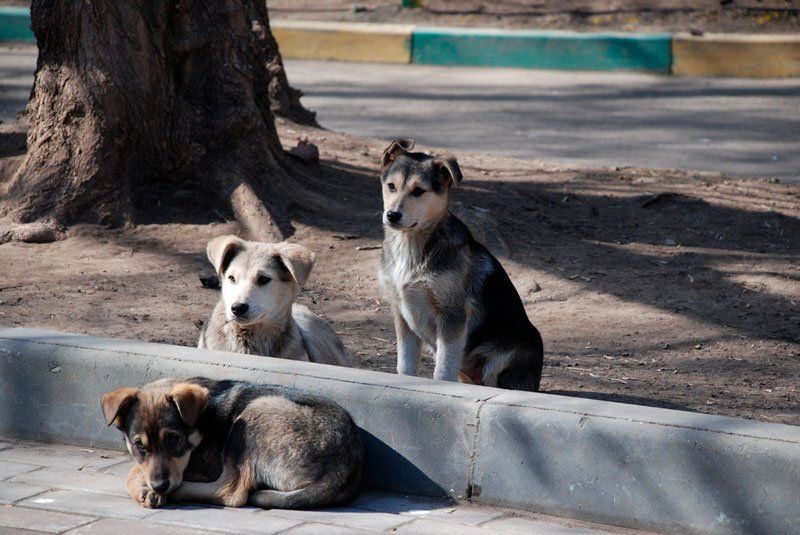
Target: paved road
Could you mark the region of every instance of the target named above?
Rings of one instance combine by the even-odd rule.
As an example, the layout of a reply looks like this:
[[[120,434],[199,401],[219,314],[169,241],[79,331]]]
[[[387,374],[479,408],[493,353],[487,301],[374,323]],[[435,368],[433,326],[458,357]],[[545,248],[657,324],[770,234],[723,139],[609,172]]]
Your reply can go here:
[[[308,511],[237,509],[202,506],[170,506],[160,509],[146,509],[137,505],[125,492],[124,481],[132,463],[128,454],[69,446],[11,440],[0,443],[0,533],[16,533],[34,535],[46,532],[76,535],[118,535],[122,533],[149,533],[161,535],[211,535],[215,532],[290,535],[336,533],[346,535],[384,533],[446,535],[457,533],[480,535],[526,534],[543,535],[577,535],[646,534],[618,528],[584,523],[467,504],[449,504],[421,497],[407,496],[372,490],[364,490],[349,507]]]
[[[694,79],[619,73],[573,73],[503,69],[455,68],[287,61],[287,69],[292,83],[305,91],[304,104],[318,112],[320,123],[331,129],[377,138],[414,137],[419,143],[555,162],[722,171],[749,177],[773,177],[800,183],[800,80],[732,80]],[[0,119],[11,117],[27,100],[35,62],[35,49],[30,47],[16,50],[0,49]]]

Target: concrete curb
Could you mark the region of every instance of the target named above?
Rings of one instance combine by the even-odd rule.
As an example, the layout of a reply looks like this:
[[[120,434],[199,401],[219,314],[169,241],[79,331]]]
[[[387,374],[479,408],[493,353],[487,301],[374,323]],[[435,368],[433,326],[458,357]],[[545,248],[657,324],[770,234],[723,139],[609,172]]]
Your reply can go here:
[[[30,26],[30,13],[28,8],[18,7],[0,7],[0,42],[35,42],[35,38]]]
[[[694,36],[686,34],[674,35],[672,42],[673,60],[673,73],[679,76],[704,76],[762,78],[795,77],[800,76],[800,35],[761,35],[707,34],[703,36]]]
[[[670,36],[666,34],[610,33],[583,33],[559,31],[517,31],[505,30],[419,27],[413,31],[412,63],[442,65],[516,67],[527,68],[570,70],[593,70],[602,71],[619,70],[669,73],[671,60]]]
[[[709,34],[698,37],[686,34],[605,32],[593,33],[436,27],[419,27],[410,25],[273,20],[270,24],[285,59],[326,60],[389,63],[414,63],[434,65],[489,66],[568,70],[623,71],[640,71],[689,76],[715,76],[765,78],[800,77],[800,35],[761,35]],[[16,41],[35,42],[27,8],[0,8],[0,41]]]
[[[411,62],[412,32],[414,27],[409,25],[373,24],[356,24],[325,22],[275,21],[270,24],[284,59],[304,59],[407,64]]]
[[[371,485],[414,494],[450,496],[486,504],[511,506],[539,512],[644,529],[711,534],[793,533],[800,522],[800,502],[796,499],[800,474],[800,427],[542,394],[514,392],[312,364],[124,340],[105,339],[29,329],[0,329],[0,435],[122,449],[118,432],[103,425],[99,407],[100,393],[123,385],[139,385],[161,377],[203,375],[294,386],[331,397],[348,409],[363,431],[368,451],[366,478]]]

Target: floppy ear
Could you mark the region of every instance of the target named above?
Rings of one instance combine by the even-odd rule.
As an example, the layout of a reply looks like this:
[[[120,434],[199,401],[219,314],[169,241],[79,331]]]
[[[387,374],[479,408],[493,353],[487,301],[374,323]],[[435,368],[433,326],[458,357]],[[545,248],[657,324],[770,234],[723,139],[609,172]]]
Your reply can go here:
[[[199,385],[187,383],[177,383],[173,387],[167,397],[170,402],[174,403],[181,417],[186,424],[190,426],[195,425],[200,415],[207,406],[210,394],[208,389]]]
[[[276,245],[279,257],[287,268],[298,285],[303,286],[308,278],[314,264],[315,254],[304,246],[284,242]]]
[[[382,166],[386,167],[388,165],[396,159],[398,155],[413,149],[415,142],[413,139],[396,139],[390,143],[390,144],[384,151],[382,155]]]
[[[233,259],[244,247],[245,242],[239,238],[233,235],[226,235],[215,238],[208,242],[206,251],[208,259],[212,264],[219,275],[223,274]]]
[[[463,179],[463,176],[458,163],[455,157],[451,155],[439,157],[434,159],[433,164],[437,171],[443,179],[445,184],[459,185]]]
[[[122,429],[122,422],[131,404],[137,397],[139,390],[134,388],[125,387],[103,394],[101,401],[102,407],[106,423],[109,427],[113,422],[118,428]]]

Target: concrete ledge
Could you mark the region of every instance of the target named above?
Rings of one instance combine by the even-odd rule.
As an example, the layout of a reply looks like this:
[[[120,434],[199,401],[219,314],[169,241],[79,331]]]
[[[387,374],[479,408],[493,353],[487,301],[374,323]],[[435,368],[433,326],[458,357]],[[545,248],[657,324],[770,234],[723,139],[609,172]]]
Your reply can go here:
[[[673,73],[680,76],[707,76],[761,78],[792,77],[800,76],[800,35],[757,35],[707,34],[703,36],[693,36],[686,34],[680,34],[673,37]]]
[[[8,41],[15,42],[35,42],[35,38],[30,26],[30,16],[28,8],[18,7],[2,7],[0,10],[0,42]]]
[[[121,386],[143,384],[161,377],[204,375],[294,386],[331,397],[347,408],[363,431],[367,447],[366,480],[374,486],[416,494],[470,497],[474,501],[638,528],[709,534],[793,533],[800,522],[800,501],[796,500],[800,474],[800,428],[721,417],[542,394],[515,392],[351,369],[124,340],[106,339],[29,329],[0,329],[0,435],[122,449],[118,431],[104,427],[98,401],[103,392]]]
[[[327,22],[275,21],[270,24],[284,59],[304,59],[407,64],[411,62],[411,47],[413,26],[405,25],[373,24],[358,24]]]
[[[560,31],[523,31],[452,28],[416,28],[414,32],[412,53],[413,63],[443,65],[486,66],[573,70],[630,70],[668,73],[670,69],[670,34],[606,33],[583,33]]]

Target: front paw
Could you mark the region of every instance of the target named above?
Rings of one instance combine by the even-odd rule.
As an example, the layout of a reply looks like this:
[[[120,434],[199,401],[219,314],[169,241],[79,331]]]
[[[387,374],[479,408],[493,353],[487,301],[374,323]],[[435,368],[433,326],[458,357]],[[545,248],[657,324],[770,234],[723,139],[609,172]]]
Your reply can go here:
[[[147,487],[143,487],[136,497],[137,502],[142,506],[146,508],[157,508],[163,506],[167,501],[167,497],[153,491]]]

